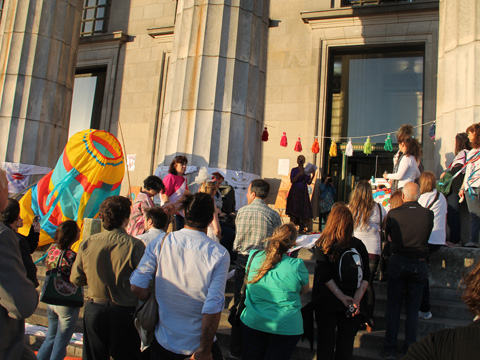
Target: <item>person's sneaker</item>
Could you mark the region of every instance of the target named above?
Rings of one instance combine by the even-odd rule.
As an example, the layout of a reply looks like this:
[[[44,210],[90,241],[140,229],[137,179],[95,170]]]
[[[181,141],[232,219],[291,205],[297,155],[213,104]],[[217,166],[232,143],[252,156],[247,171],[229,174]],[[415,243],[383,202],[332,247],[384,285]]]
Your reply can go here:
[[[419,311],[418,313],[418,317],[421,319],[427,320],[432,318],[433,315],[432,315],[431,311],[425,312]]]
[[[462,246],[466,247],[477,247],[479,246],[475,243],[471,241],[468,242]]]

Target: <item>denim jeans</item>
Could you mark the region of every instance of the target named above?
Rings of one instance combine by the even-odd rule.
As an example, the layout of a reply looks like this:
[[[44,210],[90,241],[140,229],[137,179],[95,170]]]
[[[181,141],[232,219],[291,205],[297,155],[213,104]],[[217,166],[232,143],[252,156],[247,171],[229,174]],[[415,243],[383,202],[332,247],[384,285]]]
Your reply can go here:
[[[421,305],[419,310],[422,312],[430,312],[431,308],[430,303],[430,296],[429,285],[428,270],[427,272],[427,278],[423,289]],[[429,255],[431,255],[437,251],[442,247],[441,245],[429,244]]]
[[[479,194],[480,188],[473,188],[474,193],[473,199],[468,192],[465,192],[465,196],[470,216],[470,241],[477,244],[479,239],[478,237],[480,232],[480,205]]]
[[[47,305],[48,329],[47,337],[38,351],[37,359],[41,360],[63,360],[66,354],[66,349],[72,336],[79,314],[80,308],[52,305]]]
[[[422,297],[422,294],[427,277],[427,261],[409,258],[398,255],[392,255],[389,259],[387,273],[388,277],[387,292],[386,329],[384,347],[384,351],[388,353],[395,353],[397,349],[397,339],[400,322],[400,317],[403,301],[405,298],[406,318],[405,332],[406,348],[416,341],[418,322],[418,313]]]

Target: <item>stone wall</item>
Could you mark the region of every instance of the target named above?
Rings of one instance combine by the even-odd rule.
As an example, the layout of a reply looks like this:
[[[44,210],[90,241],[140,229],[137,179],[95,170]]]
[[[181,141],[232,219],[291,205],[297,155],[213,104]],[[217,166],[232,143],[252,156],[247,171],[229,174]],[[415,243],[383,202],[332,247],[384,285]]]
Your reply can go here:
[[[437,122],[436,160],[437,165],[437,175],[454,159],[455,133],[464,132],[466,128],[474,123],[480,122],[480,10],[477,0],[440,0],[440,15],[438,69]]]
[[[81,12],[83,8],[83,0],[53,0],[45,1],[23,0],[5,1],[0,30],[1,34],[0,53],[0,145],[0,161],[5,161],[50,167],[54,167],[67,141],[75,65],[78,47]]]

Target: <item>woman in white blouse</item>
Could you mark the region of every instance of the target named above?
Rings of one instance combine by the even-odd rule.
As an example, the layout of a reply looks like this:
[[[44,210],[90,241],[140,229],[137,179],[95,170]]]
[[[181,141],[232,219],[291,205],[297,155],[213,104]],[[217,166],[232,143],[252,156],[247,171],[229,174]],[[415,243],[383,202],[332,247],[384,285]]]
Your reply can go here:
[[[472,148],[469,152],[466,159],[467,165],[464,179],[462,187],[458,194],[462,200],[465,196],[470,216],[470,241],[463,246],[470,247],[477,247],[480,228],[480,204],[479,200],[480,184],[480,124],[475,124],[468,127],[466,130]]]
[[[375,300],[375,293],[373,283],[381,255],[381,240],[380,231],[383,227],[383,221],[386,217],[387,213],[383,206],[377,203],[373,200],[371,184],[367,181],[363,180],[358,182],[351,196],[348,207],[352,214],[354,222],[354,232],[353,236],[359,239],[365,244],[369,257],[370,278],[366,279],[368,283],[367,289],[364,297],[365,307],[366,323],[368,327],[372,328],[374,324],[373,319]]]
[[[393,180],[392,191],[403,188],[406,183],[415,181],[420,175],[418,164],[421,154],[421,147],[418,141],[412,137],[406,136],[404,140],[399,142],[399,149],[402,154],[398,160],[397,164],[394,168],[394,172],[389,174],[385,173],[383,177],[387,180]]]
[[[420,196],[418,202],[422,206],[431,210],[434,214],[434,225],[428,241],[429,255],[430,255],[437,251],[441,246],[446,244],[446,229],[447,201],[443,194],[442,194],[436,190],[436,177],[432,172],[428,171],[422,173],[419,180],[420,186]],[[429,283],[428,278],[425,284],[419,312],[419,317],[425,319],[430,319],[432,316],[430,309]]]

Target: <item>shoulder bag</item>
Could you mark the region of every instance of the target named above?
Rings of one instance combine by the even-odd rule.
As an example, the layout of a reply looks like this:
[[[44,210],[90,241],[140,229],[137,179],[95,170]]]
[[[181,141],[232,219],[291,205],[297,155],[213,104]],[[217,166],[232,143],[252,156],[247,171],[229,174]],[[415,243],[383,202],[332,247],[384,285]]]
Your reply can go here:
[[[63,250],[59,256],[57,266],[52,269],[47,271],[40,295],[40,301],[52,305],[57,305],[71,307],[82,307],[84,302],[82,289],[69,281],[69,275],[61,270],[62,261],[67,250]]]
[[[377,203],[379,207],[380,217],[379,230],[381,242],[381,255],[379,263],[378,281],[386,281],[386,275],[388,260],[391,254],[391,242],[387,238],[385,232],[383,228],[383,220],[382,213],[380,207],[381,205]]]
[[[167,235],[166,233],[160,245],[159,254],[157,260],[157,265],[156,269],[154,273],[154,277],[151,291],[149,297],[142,304],[138,306],[134,314],[134,319],[135,325],[141,326],[145,331],[150,332],[154,332],[157,325],[159,323],[158,306],[155,293],[155,278],[158,267],[159,258],[163,244]]]
[[[249,261],[247,266],[243,284],[240,295],[240,300],[238,304],[234,304],[230,309],[230,313],[228,318],[228,322],[233,326],[235,325],[240,326],[240,317],[242,313],[245,308],[246,290],[248,279],[248,275],[253,258],[261,251],[257,250],[252,256]]]

